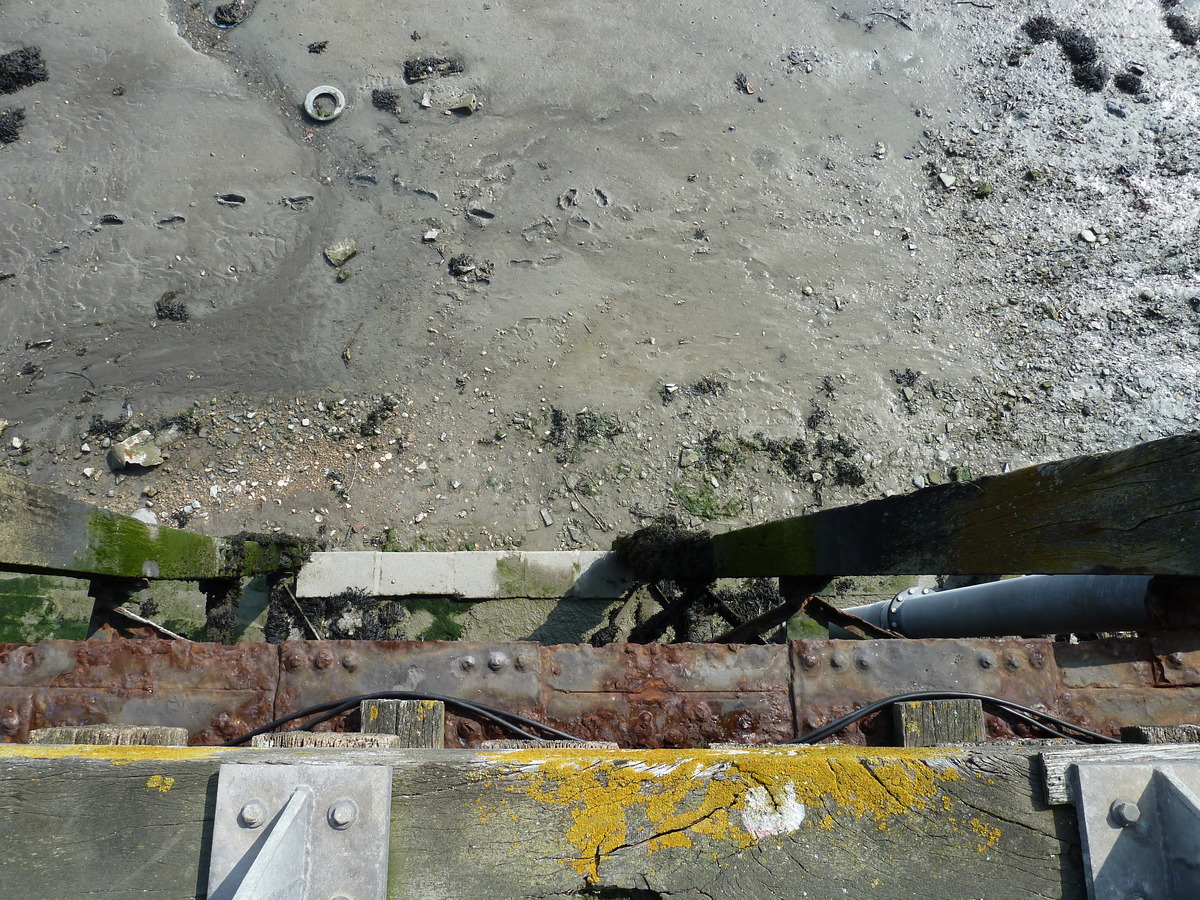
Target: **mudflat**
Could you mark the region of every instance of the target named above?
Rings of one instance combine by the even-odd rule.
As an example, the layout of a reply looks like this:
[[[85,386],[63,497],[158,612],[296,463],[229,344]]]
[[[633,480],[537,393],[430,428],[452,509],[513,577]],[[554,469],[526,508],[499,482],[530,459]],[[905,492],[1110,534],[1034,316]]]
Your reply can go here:
[[[219,29],[213,2],[61,4],[0,2],[0,56],[36,47],[47,76],[0,95],[7,143],[0,144],[0,466],[121,512],[148,507],[162,522],[213,533],[286,530],[340,547],[599,547],[658,516],[718,529],[1196,429],[1199,342],[1197,54],[1189,5],[965,2],[728,4],[280,1],[229,4]],[[163,464],[112,469],[107,446],[141,429],[163,436]]]

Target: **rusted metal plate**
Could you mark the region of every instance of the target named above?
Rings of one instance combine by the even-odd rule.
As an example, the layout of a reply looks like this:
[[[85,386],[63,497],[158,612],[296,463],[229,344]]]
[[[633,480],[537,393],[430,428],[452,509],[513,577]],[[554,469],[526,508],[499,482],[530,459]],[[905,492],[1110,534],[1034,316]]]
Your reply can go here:
[[[156,640],[115,640],[111,641],[48,641],[35,645],[6,645],[0,648],[0,708],[19,708],[20,721],[9,740],[19,740],[33,728],[100,723],[173,725],[188,728],[191,744],[217,744],[271,719],[279,674],[278,650],[267,644],[223,645]]]
[[[1151,687],[1156,683],[1150,641],[1145,639],[1120,639],[1114,638],[1073,644],[1065,642],[1057,642],[1052,645],[1055,662],[1059,669],[1061,682],[1064,688],[1098,687],[1102,688],[1143,686]]]
[[[1119,736],[1121,726],[1151,724],[1163,725],[1200,724],[1200,688],[1160,688],[1153,689],[1101,689],[1064,691],[1060,698],[1060,716],[1088,728],[1113,736]]]
[[[1150,641],[1154,658],[1158,664],[1158,672],[1163,682],[1173,686],[1200,686],[1200,629],[1188,628],[1153,634]]]
[[[274,715],[281,716],[321,703],[378,691],[399,690],[428,692],[486,704],[533,717],[541,715],[541,660],[537,643],[382,642],[336,641],[314,642],[292,641],[280,645],[281,677]],[[447,746],[476,746],[481,739],[506,736],[500,730],[484,727],[469,717],[447,715]],[[347,726],[345,717],[324,727],[339,731]]]
[[[546,716],[556,725],[587,740],[609,740],[631,748],[689,747],[716,741],[744,742],[784,740],[794,736],[789,689],[789,664],[787,648],[781,645],[741,646],[706,644],[614,644],[601,647],[566,645],[543,648]]]
[[[634,693],[649,689],[679,692],[700,691],[757,692],[786,690],[789,670],[788,650],[782,645],[666,644],[611,644],[596,648],[586,645],[562,645],[543,648],[545,682],[548,690],[568,692],[609,692]]]
[[[1050,640],[930,640],[842,641],[805,640],[793,642],[793,695],[799,732],[804,733],[885,697],[920,690],[961,691],[995,696],[1051,711],[1055,710],[1059,682]],[[874,715],[850,727],[840,737],[848,743],[873,743],[891,741],[891,715]],[[1009,737],[1015,732],[1003,721],[989,716],[989,734]]]

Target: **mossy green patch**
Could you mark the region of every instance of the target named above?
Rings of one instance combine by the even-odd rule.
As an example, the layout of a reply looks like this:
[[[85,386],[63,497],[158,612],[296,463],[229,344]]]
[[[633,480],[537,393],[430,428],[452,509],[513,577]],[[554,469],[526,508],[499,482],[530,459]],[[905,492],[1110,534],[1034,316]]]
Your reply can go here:
[[[95,509],[89,513],[85,527],[87,547],[75,553],[80,571],[133,578],[146,576],[185,580],[216,577],[220,569],[220,560],[216,541],[209,537],[163,527],[151,526],[134,519]],[[156,571],[148,572],[144,567],[149,562],[156,563]]]
[[[19,576],[0,580],[0,642],[27,643],[52,638],[83,640],[87,633],[88,619],[64,615],[64,610],[50,598],[53,591],[62,591],[58,580],[43,576]]]
[[[432,617],[432,624],[419,635],[409,637],[419,640],[430,641],[444,640],[455,641],[462,639],[465,630],[460,618],[466,615],[468,607],[458,601],[448,598],[417,598],[405,600],[405,606],[411,612],[423,612]]]

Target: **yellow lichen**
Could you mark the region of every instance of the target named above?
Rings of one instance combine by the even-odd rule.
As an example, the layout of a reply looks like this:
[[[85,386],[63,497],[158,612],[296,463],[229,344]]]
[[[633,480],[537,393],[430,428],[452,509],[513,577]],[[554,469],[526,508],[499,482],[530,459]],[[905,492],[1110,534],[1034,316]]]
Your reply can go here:
[[[838,815],[870,820],[882,831],[892,817],[944,807],[937,799],[939,783],[959,778],[957,770],[944,759],[949,751],[829,747],[798,748],[760,748],[744,751],[628,751],[616,756],[599,751],[524,750],[483,755],[494,767],[476,776],[482,780],[503,776],[499,783],[507,790],[522,793],[538,803],[568,807],[570,820],[565,837],[577,854],[568,862],[590,881],[597,881],[602,860],[625,846],[644,846],[647,853],[666,848],[692,847],[697,836],[727,844],[732,851],[742,850],[766,836],[793,831],[815,812],[823,813],[818,827],[832,828]]]
[[[146,786],[149,789],[156,790],[160,793],[166,793],[170,791],[175,781],[174,777],[160,775],[156,774],[147,779]]]
[[[999,842],[1002,833],[998,827],[988,825],[977,818],[972,818],[969,823],[972,831],[979,837],[982,842],[977,845],[977,850],[982,853],[987,849],[996,847]]]
[[[48,745],[0,744],[0,758],[51,759],[78,758],[82,759],[107,761],[114,765],[124,765],[141,761],[186,761],[212,758],[219,754],[240,752],[234,748],[200,747],[167,747],[99,745]]]

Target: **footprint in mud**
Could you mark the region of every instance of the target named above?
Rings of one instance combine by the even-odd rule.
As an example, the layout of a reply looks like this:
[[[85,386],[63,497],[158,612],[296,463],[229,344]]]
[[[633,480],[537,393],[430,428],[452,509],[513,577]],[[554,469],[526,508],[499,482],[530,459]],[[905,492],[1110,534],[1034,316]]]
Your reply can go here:
[[[611,202],[609,195],[605,191],[598,187],[593,189],[597,205],[603,207],[609,206]]]
[[[221,205],[234,208],[242,206],[246,201],[246,197],[236,193],[224,193],[215,196],[216,202]]]
[[[557,200],[557,207],[564,210],[578,205],[578,191],[572,187],[560,194]]]
[[[173,215],[159,220],[155,223],[155,227],[161,229],[177,227],[185,223],[185,217],[181,215]]]
[[[557,229],[552,222],[547,219],[529,226],[522,231],[522,236],[528,243],[541,242],[553,242],[558,236]]]

